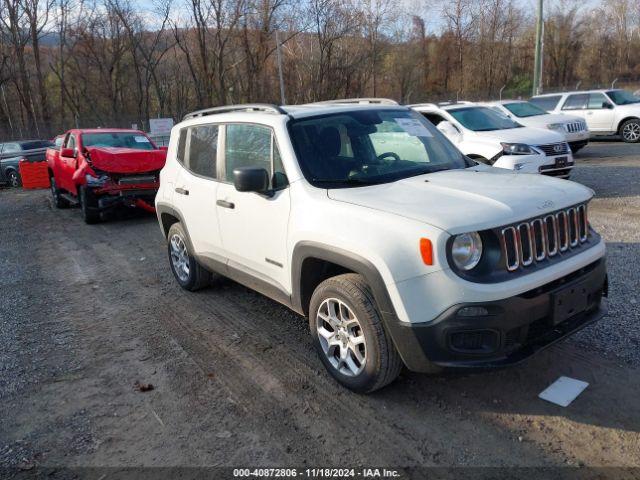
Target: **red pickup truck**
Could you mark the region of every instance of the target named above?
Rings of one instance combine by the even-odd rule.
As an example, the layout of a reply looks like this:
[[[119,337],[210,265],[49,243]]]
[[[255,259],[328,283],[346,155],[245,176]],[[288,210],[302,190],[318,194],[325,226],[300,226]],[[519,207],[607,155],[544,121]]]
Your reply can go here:
[[[135,130],[115,129],[74,129],[64,133],[62,141],[56,141],[57,147],[49,148],[46,153],[52,194],[55,207],[62,208],[76,204],[80,205],[83,217],[86,223],[95,223],[101,220],[106,212],[121,206],[135,207],[154,212],[154,199],[159,186],[159,172],[164,165],[166,158],[166,148],[158,148],[144,132]]]

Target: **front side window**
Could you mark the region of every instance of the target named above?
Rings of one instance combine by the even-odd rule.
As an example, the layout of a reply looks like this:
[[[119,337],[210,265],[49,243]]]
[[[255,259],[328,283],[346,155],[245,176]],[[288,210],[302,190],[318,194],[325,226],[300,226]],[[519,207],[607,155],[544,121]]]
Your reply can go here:
[[[366,184],[386,183],[409,177],[443,170],[467,168],[473,166],[432,124],[416,112],[408,110],[372,110],[367,109],[320,115],[291,120],[289,126],[292,142],[299,162],[306,179],[313,185],[325,188],[341,188]]]
[[[520,128],[521,125],[508,118],[506,115],[498,113],[489,108],[483,107],[467,107],[447,110],[460,124],[466,128],[473,131],[491,131],[507,129]]]
[[[609,97],[615,104],[620,105],[626,105],[631,104],[640,103],[640,98],[637,96],[627,91],[623,90],[613,90],[606,92]]]
[[[530,99],[529,102],[539,107],[548,112],[554,110],[557,106],[561,98],[561,95],[549,95],[551,96],[538,97]]]
[[[138,132],[102,132],[98,133],[84,133],[82,137],[82,142],[84,147],[106,147],[127,148],[139,150],[154,150],[155,147],[147,136]]]
[[[569,95],[562,108],[562,110],[579,110],[586,109],[589,99],[589,94],[575,94],[573,95]]]
[[[225,140],[225,175],[228,182],[234,182],[233,170],[240,167],[252,167],[263,168],[268,172],[271,179],[270,188],[282,188],[286,183],[282,162],[273,131],[268,127],[250,124],[230,124],[226,127]]]
[[[517,117],[523,118],[535,116],[544,115],[548,113],[546,110],[544,110],[538,106],[528,102],[515,102],[513,103],[507,103],[503,105],[507,110]]]
[[[69,134],[66,140],[66,144],[65,146],[66,148],[75,149],[76,147],[76,143],[75,136],[71,134]]]
[[[593,93],[589,95],[588,109],[601,109],[606,108],[605,105],[610,105],[610,103],[607,99],[604,94],[600,93]]]

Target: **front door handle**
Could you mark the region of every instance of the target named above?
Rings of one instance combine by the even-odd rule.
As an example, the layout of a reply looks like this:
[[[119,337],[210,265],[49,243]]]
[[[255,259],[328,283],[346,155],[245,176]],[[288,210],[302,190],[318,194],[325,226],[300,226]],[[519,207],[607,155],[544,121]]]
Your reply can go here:
[[[177,187],[179,188],[175,188],[175,192],[184,195],[189,195],[189,191],[185,189],[181,188]]]
[[[224,208],[233,209],[235,208],[235,204],[234,203],[223,200],[217,200],[216,203],[219,206]]]

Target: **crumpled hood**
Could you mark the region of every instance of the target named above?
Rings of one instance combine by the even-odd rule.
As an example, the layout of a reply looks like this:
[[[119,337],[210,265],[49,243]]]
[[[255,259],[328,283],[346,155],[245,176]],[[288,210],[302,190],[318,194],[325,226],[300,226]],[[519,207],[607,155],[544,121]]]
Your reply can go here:
[[[394,214],[429,224],[454,234],[496,227],[517,222],[589,200],[593,195],[593,191],[582,185],[569,181],[547,177],[537,174],[514,173],[509,170],[483,166],[478,166],[462,170],[451,170],[413,177],[391,183],[371,186],[328,190],[328,196],[332,199]]]
[[[107,147],[87,147],[91,166],[102,171],[113,173],[142,173],[151,171],[160,170],[164,166],[166,159],[166,150],[141,150],[125,148]]]
[[[482,138],[490,138],[500,142],[511,143],[522,143],[530,145],[539,145],[557,143],[566,141],[564,136],[556,132],[550,130],[531,127],[516,128],[493,131],[479,131],[473,133]]]

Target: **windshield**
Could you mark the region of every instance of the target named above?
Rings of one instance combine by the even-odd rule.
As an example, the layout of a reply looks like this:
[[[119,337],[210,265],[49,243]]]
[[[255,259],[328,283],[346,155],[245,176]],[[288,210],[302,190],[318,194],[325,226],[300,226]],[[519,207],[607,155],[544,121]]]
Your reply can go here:
[[[447,110],[451,115],[466,128],[473,131],[491,131],[518,128],[522,126],[508,117],[489,108],[472,106],[474,107],[459,108]]]
[[[504,107],[517,117],[523,118],[542,115],[546,115],[548,112],[537,106],[531,103],[527,102],[516,102],[510,103],[503,104]]]
[[[140,150],[153,150],[156,148],[147,137],[141,133],[135,132],[105,132],[103,133],[85,133],[82,137],[82,143],[84,147],[115,147],[128,148]]]
[[[338,188],[368,184],[387,183],[412,176],[444,170],[472,167],[472,162],[465,157],[431,124],[415,112],[408,110],[359,110],[292,120],[289,125],[293,144],[305,177],[314,185],[326,188]]]
[[[626,105],[631,104],[640,103],[640,98],[634,95],[627,91],[623,90],[615,90],[606,92],[613,102],[619,105]]]

